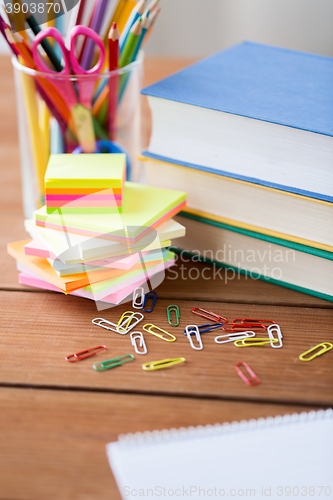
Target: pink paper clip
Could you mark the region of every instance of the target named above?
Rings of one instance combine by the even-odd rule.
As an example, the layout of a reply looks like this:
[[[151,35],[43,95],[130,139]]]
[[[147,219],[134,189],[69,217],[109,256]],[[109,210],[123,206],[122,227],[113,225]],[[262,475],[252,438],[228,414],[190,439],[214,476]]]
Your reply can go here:
[[[107,349],[106,345],[101,345],[96,347],[78,352],[73,354],[66,357],[65,358],[66,361],[70,362],[74,362],[82,360],[92,356]],[[70,359],[70,358],[74,358],[75,359]]]
[[[191,310],[193,314],[195,314],[214,322],[220,323],[227,322],[227,319],[212,312],[208,311],[205,310],[201,308],[196,307]],[[196,312],[199,311],[201,312]],[[204,313],[206,314],[201,314]],[[209,315],[211,316],[206,316]]]
[[[240,378],[249,386],[254,386],[258,385],[262,382],[259,378],[248,365],[246,362],[239,362],[234,365],[234,366]],[[250,376],[250,378],[249,378],[244,374],[240,368],[240,366],[243,366],[246,370]]]

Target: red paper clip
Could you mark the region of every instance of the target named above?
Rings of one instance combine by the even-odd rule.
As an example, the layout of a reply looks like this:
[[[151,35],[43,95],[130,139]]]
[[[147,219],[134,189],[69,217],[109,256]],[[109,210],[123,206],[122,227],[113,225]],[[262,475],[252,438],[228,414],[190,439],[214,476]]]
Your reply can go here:
[[[225,323],[222,328],[225,331],[233,331],[233,332],[237,331],[242,332],[242,331],[251,330],[258,331],[266,330],[270,324],[275,324],[275,322],[270,320],[248,319],[235,319],[230,323]]]
[[[85,359],[94,355],[107,349],[106,345],[101,345],[96,347],[78,352],[73,354],[66,357],[65,358],[66,361],[70,362],[74,362]],[[74,358],[75,359],[70,359],[70,358]],[[84,354],[84,356],[81,355]]]
[[[258,385],[262,382],[259,378],[248,365],[246,362],[239,362],[234,365],[235,368],[240,378],[249,386],[254,386]],[[247,377],[242,371],[239,367],[241,366],[245,366],[244,367],[250,376],[250,378]]]
[[[219,323],[227,322],[227,319],[212,312],[196,307],[192,309],[192,313],[193,313],[209,320],[212,321]],[[207,314],[210,315],[211,316],[207,316]],[[201,311],[202,312],[197,312],[197,311]],[[206,314],[202,314],[202,313],[206,313]]]

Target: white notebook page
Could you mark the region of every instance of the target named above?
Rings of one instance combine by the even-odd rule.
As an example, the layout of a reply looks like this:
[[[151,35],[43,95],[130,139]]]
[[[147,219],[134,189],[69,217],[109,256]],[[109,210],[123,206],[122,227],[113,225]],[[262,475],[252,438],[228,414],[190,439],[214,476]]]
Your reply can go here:
[[[197,500],[208,497],[217,498],[302,498],[319,500],[333,497],[333,412],[330,410],[290,415],[279,417],[213,426],[139,434],[124,436],[119,442],[107,444],[107,455],[121,494],[124,499],[150,498],[189,498]]]

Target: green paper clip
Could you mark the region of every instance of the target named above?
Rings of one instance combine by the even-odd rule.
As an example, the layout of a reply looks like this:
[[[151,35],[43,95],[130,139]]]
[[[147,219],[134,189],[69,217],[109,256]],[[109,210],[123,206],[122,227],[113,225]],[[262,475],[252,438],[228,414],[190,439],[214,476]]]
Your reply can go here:
[[[169,324],[173,326],[179,326],[180,321],[180,316],[179,309],[177,305],[169,305],[167,308],[167,315]],[[174,323],[173,324],[171,314],[173,311],[175,311],[176,315],[176,322]]]
[[[102,371],[119,366],[127,362],[134,360],[134,356],[130,354],[126,354],[118,357],[100,362],[93,365],[93,369],[97,371]],[[129,358],[127,359],[123,360],[125,359],[123,358]]]

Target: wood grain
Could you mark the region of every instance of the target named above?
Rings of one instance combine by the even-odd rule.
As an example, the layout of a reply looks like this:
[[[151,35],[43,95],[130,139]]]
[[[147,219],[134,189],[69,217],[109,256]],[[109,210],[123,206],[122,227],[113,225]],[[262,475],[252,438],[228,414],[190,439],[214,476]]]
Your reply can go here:
[[[135,361],[103,373],[94,371],[91,365],[99,361],[134,352],[128,335],[120,335],[92,324],[92,318],[101,317],[116,323],[123,312],[130,309],[128,304],[98,312],[94,302],[78,298],[59,296],[49,293],[41,294],[17,292],[2,292],[0,296],[2,307],[0,318],[0,327],[2,348],[0,352],[0,383],[75,388],[84,387],[99,390],[165,394],[189,395],[200,397],[329,405],[333,403],[333,381],[332,366],[333,350],[309,363],[301,362],[297,356],[322,341],[333,342],[333,334],[330,325],[332,318],[332,310],[313,308],[300,308],[186,301],[175,301],[180,308],[181,324],[176,328],[167,324],[166,306],[174,302],[159,298],[152,313],[145,313],[145,320],[135,329],[142,331],[142,324],[151,323],[177,336],[177,342],[166,342],[144,331],[148,355],[135,357]],[[204,347],[202,351],[192,350],[183,330],[187,324],[202,324],[208,322],[191,313],[191,308],[197,306],[219,313],[230,320],[237,318],[262,318],[276,321],[281,327],[284,345],[282,349],[273,349],[269,346],[248,348],[237,348],[233,344],[219,345],[214,342],[215,332],[202,334]],[[247,387],[237,375],[233,365],[239,361],[246,361],[262,380],[261,386]],[[141,367],[144,362],[184,356],[187,362],[171,369],[154,372],[144,372]],[[89,359],[75,363],[69,363],[64,360],[65,356],[101,344],[107,345],[108,350]]]
[[[8,500],[46,500],[92,500],[121,500],[105,452],[106,443],[117,440],[117,436],[121,433],[202,425],[238,420],[279,415],[314,409],[306,407],[215,401],[202,401],[197,399],[113,394],[98,394],[68,391],[7,389],[1,388],[0,393],[0,498]]]
[[[20,173],[20,165],[17,126],[17,115],[13,71],[11,61],[8,56],[0,56],[1,77],[0,80],[0,108],[1,112],[0,129],[0,155],[1,161],[0,165],[1,173],[1,185],[0,208],[1,212],[22,214],[22,205]]]
[[[15,262],[5,251],[8,242],[26,238],[23,223],[14,82],[10,59],[0,56],[0,107],[2,114],[0,125],[1,190],[0,195],[0,383],[0,500],[89,499],[121,499],[104,453],[105,444],[123,433],[263,417],[312,409],[314,405],[325,407],[332,404],[333,396],[332,356],[333,350],[309,363],[298,361],[299,354],[322,341],[332,341],[332,303],[266,283],[243,277],[225,283],[224,270],[220,274],[221,278],[210,280],[173,279],[175,275],[171,270],[158,290],[159,299],[153,312],[145,315],[147,320],[175,334],[178,341],[167,343],[149,334],[145,334],[149,354],[118,368],[102,373],[95,372],[91,367],[94,362],[134,351],[127,336],[121,336],[92,325],[91,320],[98,315],[115,321],[130,305],[98,312],[94,303],[83,299],[42,291],[18,285]],[[219,312],[230,319],[238,317],[263,317],[274,320],[282,326],[284,346],[279,351],[268,347],[240,349],[231,344],[222,346],[214,343],[214,333],[203,334],[204,350],[193,351],[182,331],[186,324],[198,322],[190,310],[196,306]],[[145,86],[194,61],[148,58],[145,62]],[[144,372],[140,366],[144,362],[176,356],[186,356],[186,364],[154,373]],[[247,387],[235,373],[234,363],[242,360],[247,361],[262,380],[261,386]],[[103,343],[109,347],[106,352],[87,360],[71,364],[63,360],[66,355]],[[181,326],[173,329],[167,322],[166,305],[177,303],[181,311]],[[150,111],[144,101],[143,133],[148,141],[151,125]],[[200,271],[204,264],[184,263],[187,274],[194,266]]]

